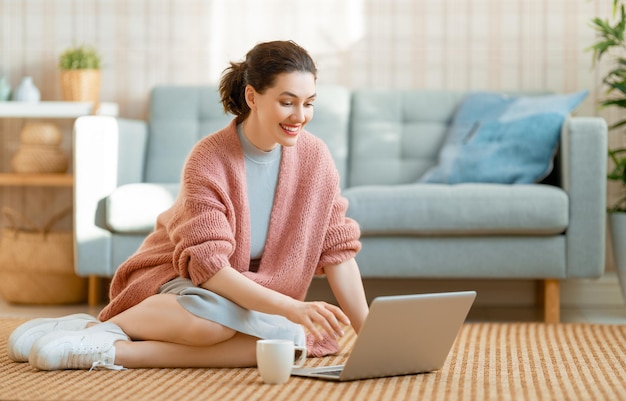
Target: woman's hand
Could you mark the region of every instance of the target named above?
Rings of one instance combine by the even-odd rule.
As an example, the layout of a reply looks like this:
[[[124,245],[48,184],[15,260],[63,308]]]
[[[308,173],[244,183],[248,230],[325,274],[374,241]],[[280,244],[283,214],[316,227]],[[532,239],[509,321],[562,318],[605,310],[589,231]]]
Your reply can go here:
[[[349,325],[350,321],[339,307],[323,302],[303,302],[262,286],[229,267],[224,267],[200,286],[214,292],[236,303],[244,308],[261,312],[280,315],[285,317],[291,321],[302,326],[320,340],[324,338],[323,332],[333,337],[344,335],[341,324]]]
[[[286,317],[291,321],[298,324],[303,325],[305,329],[315,336],[319,340],[323,340],[324,336],[324,332],[332,338],[336,338],[344,335],[342,325],[350,325],[350,321],[340,308],[334,305],[319,301],[317,302],[305,302],[294,300],[294,303]]]

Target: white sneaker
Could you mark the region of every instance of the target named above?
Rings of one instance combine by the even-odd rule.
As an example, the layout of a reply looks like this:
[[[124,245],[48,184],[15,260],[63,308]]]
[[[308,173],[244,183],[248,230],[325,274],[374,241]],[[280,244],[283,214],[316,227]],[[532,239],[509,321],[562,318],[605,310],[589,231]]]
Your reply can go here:
[[[91,322],[99,322],[96,318],[87,314],[74,314],[59,318],[37,318],[24,323],[16,328],[9,337],[7,345],[7,352],[10,359],[16,362],[28,362],[30,351],[33,344],[44,335],[54,331],[65,330],[80,330],[86,328],[87,324]]]
[[[115,356],[115,349],[114,345],[116,341],[130,341],[129,337],[115,323],[104,322],[83,330],[75,331],[57,331],[45,335],[35,342],[29,356],[29,363],[34,367],[41,370],[79,369],[103,369],[121,370],[125,368],[114,364]]]

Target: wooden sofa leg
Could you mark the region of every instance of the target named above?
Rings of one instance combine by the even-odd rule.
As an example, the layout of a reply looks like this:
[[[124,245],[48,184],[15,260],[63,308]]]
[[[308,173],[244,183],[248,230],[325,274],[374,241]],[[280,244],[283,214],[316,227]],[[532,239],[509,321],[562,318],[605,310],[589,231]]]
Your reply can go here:
[[[101,282],[100,277],[91,274],[88,278],[88,306],[96,306],[100,303],[101,295]]]
[[[545,323],[555,324],[560,322],[560,281],[557,279],[545,279],[544,282],[544,317]]]

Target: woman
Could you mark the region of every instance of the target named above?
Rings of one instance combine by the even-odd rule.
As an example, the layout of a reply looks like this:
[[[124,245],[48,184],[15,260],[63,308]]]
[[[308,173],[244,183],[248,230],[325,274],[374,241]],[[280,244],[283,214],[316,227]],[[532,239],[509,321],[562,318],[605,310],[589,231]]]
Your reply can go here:
[[[180,193],[174,205],[158,217],[155,228],[135,254],[120,266],[111,282],[110,302],[96,319],[83,314],[56,319],[35,319],[17,328],[9,339],[8,352],[12,360],[25,361],[42,370],[69,369],[163,367],[239,367],[255,365],[255,341],[260,338],[286,338],[306,347],[310,356],[320,356],[338,352],[337,337],[343,335],[342,325],[351,324],[357,334],[368,312],[361,277],[354,257],[360,248],[358,224],[345,216],[347,202],[340,194],[338,173],[324,143],[303,129],[312,117],[316,91],[316,66],[306,51],[291,41],[276,41],[256,45],[241,63],[231,63],[224,73],[219,89],[225,110],[237,116],[227,127],[199,141],[188,157],[183,172]],[[325,302],[303,302],[314,275],[325,274],[341,309]]]

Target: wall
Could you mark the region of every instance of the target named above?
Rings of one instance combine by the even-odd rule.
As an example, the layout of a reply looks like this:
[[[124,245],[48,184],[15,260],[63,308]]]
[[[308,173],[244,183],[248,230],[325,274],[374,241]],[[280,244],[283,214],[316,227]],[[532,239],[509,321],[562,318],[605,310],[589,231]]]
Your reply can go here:
[[[257,41],[273,38],[293,38],[311,50],[320,67],[319,83],[335,83],[355,88],[365,86],[404,88],[515,90],[543,90],[569,92],[586,88],[591,94],[576,114],[601,115],[614,120],[610,112],[597,110],[595,105],[602,96],[598,71],[591,70],[591,54],[584,49],[595,39],[588,22],[594,16],[610,16],[612,1],[606,0],[213,0],[0,0],[0,71],[16,86],[23,76],[32,76],[41,90],[43,100],[61,99],[56,63],[58,56],[68,45],[93,44],[102,54],[104,59],[102,100],[118,102],[122,117],[145,118],[149,89],[158,84],[194,84],[215,83],[229,60],[238,58]],[[71,190],[0,188],[0,202],[24,210],[35,218],[44,218],[44,208],[56,207],[71,200]],[[10,171],[10,158],[19,145],[19,130],[23,122],[2,120],[0,124],[0,171]],[[63,146],[71,153],[71,141],[68,134]],[[621,140],[613,134],[610,140],[615,143]],[[64,122],[66,131],[71,130],[71,123]]]
[[[70,45],[87,43],[96,46],[104,58],[104,85],[102,99],[118,101],[125,117],[144,117],[147,91],[156,84],[169,83],[185,84],[214,83],[229,59],[238,58],[257,41],[272,37],[297,39],[315,55],[320,65],[320,83],[337,83],[353,87],[367,86],[448,89],[545,89],[563,93],[587,87],[594,93],[579,112],[583,114],[595,114],[593,103],[597,96],[598,74],[591,71],[591,55],[585,49],[595,37],[587,22],[595,15],[609,16],[610,0],[298,0],[28,0],[0,0],[0,73],[8,76],[15,86],[24,75],[31,75],[42,91],[44,100],[60,99],[57,64],[58,55]],[[293,3],[316,6],[295,8],[297,18],[283,29],[275,28],[290,21]],[[328,3],[346,6],[319,7]],[[258,10],[255,4],[268,5]]]

